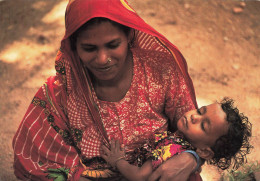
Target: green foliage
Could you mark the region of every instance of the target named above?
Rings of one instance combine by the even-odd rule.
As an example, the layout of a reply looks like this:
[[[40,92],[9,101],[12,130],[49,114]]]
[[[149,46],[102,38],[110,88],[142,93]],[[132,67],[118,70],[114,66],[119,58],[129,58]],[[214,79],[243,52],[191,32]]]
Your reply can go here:
[[[61,168],[56,169],[48,168],[47,174],[48,172],[47,178],[49,179],[53,179],[55,181],[65,181],[67,180],[67,176],[69,172],[69,169]]]
[[[221,181],[251,181],[255,180],[254,176],[254,172],[259,172],[260,170],[260,165],[258,161],[255,162],[250,164],[244,164],[241,168],[241,169],[235,171],[233,170],[225,172],[222,176]]]

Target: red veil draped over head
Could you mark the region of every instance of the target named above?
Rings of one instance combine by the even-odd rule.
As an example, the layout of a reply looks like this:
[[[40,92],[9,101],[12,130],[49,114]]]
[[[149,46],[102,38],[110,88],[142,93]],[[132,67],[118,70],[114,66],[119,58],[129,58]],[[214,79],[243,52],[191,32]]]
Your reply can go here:
[[[55,66],[57,72],[56,76],[50,77],[46,83],[39,90],[35,96],[25,115],[13,140],[14,154],[15,152],[14,167],[16,176],[21,179],[42,180],[46,180],[56,178],[64,178],[64,180],[78,180],[83,171],[87,169],[86,165],[82,164],[82,154],[89,158],[99,155],[100,150],[97,145],[104,144],[109,144],[109,141],[106,130],[103,125],[97,106],[93,97],[92,86],[88,74],[82,65],[77,54],[72,50],[69,37],[80,27],[92,18],[99,17],[104,17],[124,25],[132,28],[135,33],[135,39],[133,47],[142,50],[151,50],[165,53],[171,56],[184,78],[193,106],[197,106],[193,85],[187,70],[186,62],[179,50],[163,36],[143,21],[129,5],[123,0],[70,0],[67,7],[65,17],[66,32],[61,44],[61,48],[56,57]],[[87,141],[82,138],[82,131],[79,129],[82,124],[87,127],[91,138]],[[79,120],[92,120],[86,121],[79,122]]]

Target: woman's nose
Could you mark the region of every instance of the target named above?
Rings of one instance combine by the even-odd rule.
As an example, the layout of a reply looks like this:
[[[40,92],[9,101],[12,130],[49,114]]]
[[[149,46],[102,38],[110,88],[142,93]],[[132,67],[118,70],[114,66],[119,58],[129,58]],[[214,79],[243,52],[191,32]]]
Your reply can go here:
[[[96,63],[102,65],[103,65],[107,64],[109,56],[108,56],[106,51],[104,50],[99,50],[96,58]]]

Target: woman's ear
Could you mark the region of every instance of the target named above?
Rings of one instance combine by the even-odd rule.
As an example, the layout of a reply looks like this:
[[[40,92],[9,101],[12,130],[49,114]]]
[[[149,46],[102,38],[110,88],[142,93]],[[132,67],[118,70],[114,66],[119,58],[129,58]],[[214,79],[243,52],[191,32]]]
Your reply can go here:
[[[210,147],[205,147],[207,148],[204,148],[200,149],[202,148],[197,148],[196,152],[197,152],[198,155],[202,158],[206,160],[212,159],[214,157],[214,153]]]
[[[127,39],[128,37],[128,44],[131,46],[133,43],[135,35],[134,29],[131,29],[129,33]]]

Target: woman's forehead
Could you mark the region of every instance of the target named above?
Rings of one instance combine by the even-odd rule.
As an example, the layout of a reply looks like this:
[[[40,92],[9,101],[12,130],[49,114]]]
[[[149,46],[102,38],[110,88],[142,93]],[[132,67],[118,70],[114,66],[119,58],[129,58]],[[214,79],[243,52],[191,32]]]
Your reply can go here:
[[[109,33],[120,34],[124,32],[119,28],[119,27],[108,21],[102,21],[104,22],[95,23],[97,24],[92,24],[88,26],[84,26],[84,27],[79,29],[78,36],[80,33],[81,35],[83,31],[85,35],[85,36],[89,36],[86,34],[92,34],[105,33],[105,34]],[[86,32],[88,33],[85,33]]]
[[[94,25],[78,33],[78,38],[81,39],[88,41],[100,41],[98,40],[110,41],[113,39],[122,38],[126,38],[125,34],[121,31],[115,26],[108,22],[105,22],[100,24]]]

